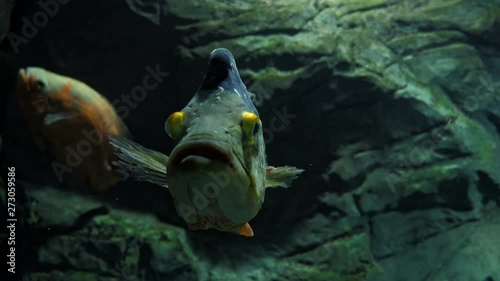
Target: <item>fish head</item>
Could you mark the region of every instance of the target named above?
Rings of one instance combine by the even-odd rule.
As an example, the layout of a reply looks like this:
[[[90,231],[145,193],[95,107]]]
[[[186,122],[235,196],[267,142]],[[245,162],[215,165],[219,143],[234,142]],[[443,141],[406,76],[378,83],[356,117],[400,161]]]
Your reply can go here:
[[[71,103],[71,90],[72,84],[71,79],[51,72],[39,67],[28,67],[18,71],[17,93],[19,101],[26,106],[33,109],[37,114],[42,115],[48,113],[55,113],[60,112],[63,108],[68,107]]]
[[[178,212],[192,229],[202,229],[213,228],[224,231],[239,232],[242,227],[258,213],[264,200],[265,178],[265,147],[261,122],[257,111],[239,75],[234,58],[227,49],[216,49],[211,53],[207,72],[196,94],[184,109],[169,116],[165,124],[167,133],[178,142],[171,154],[167,164],[167,182]]]

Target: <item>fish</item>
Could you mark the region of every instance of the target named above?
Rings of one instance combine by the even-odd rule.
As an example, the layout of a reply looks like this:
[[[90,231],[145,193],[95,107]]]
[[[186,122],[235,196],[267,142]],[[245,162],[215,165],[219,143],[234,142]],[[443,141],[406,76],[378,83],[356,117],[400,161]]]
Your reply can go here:
[[[165,122],[165,131],[176,143],[169,156],[122,138],[110,136],[110,143],[117,148],[118,161],[117,165],[128,172],[132,179],[149,182],[168,188],[174,202],[177,213],[187,224],[188,229],[193,230],[214,229],[238,234],[248,237],[255,236],[249,223],[258,213],[264,202],[266,187],[287,187],[305,170],[290,166],[275,167],[268,166],[262,124],[259,114],[239,74],[234,57],[228,49],[218,48],[211,52],[206,73],[197,91],[190,101],[182,110],[172,113]]]
[[[112,186],[125,179],[127,175],[112,165],[116,156],[112,153],[113,149],[105,135],[112,135],[127,138],[131,138],[128,128],[117,114],[115,109],[106,98],[86,84],[78,80],[52,72],[39,67],[27,67],[18,69],[16,97],[22,115],[38,146],[43,150],[54,156],[55,160],[51,165],[59,180],[63,180],[63,174],[68,173],[80,182],[89,187],[90,191],[99,192],[107,190]]]

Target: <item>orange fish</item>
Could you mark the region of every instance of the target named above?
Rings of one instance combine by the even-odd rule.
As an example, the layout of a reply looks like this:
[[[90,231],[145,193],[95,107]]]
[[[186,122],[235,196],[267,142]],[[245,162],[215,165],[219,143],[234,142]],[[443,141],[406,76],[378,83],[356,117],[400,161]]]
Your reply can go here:
[[[111,166],[113,156],[112,149],[105,135],[129,137],[128,130],[109,101],[83,82],[35,67],[29,67],[18,71],[17,96],[21,111],[39,147],[53,154],[56,161],[52,162],[52,167],[61,182],[62,175],[67,172],[84,184],[88,185],[93,191],[102,191],[122,180],[123,176]]]

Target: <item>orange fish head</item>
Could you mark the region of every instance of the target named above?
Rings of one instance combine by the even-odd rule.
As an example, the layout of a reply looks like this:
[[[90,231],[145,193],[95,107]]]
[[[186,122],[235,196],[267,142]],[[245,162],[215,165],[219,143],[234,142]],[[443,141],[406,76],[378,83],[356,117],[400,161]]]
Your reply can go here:
[[[23,87],[26,92],[31,92],[39,94],[43,94],[43,93],[47,94],[48,90],[48,87],[44,72],[46,71],[39,68],[29,67],[25,69],[20,69],[18,72],[18,86]]]
[[[76,103],[73,94],[74,80],[70,78],[50,72],[42,68],[34,67],[26,67],[28,68],[18,70],[18,98],[22,105],[30,110],[42,115],[46,113],[58,113],[64,110],[66,111],[74,108]]]
[[[24,106],[32,110],[38,114],[42,114],[46,112],[48,107],[48,94],[47,85],[42,76],[40,71],[33,71],[32,68],[27,68],[25,69],[21,69],[18,71],[17,94],[20,103]]]

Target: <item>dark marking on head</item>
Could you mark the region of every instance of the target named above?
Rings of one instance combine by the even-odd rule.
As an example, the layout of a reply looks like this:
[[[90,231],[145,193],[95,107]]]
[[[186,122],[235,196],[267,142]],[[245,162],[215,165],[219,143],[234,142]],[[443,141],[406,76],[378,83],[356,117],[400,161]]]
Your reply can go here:
[[[244,102],[247,107],[254,113],[258,114],[257,110],[252,102],[250,97],[238,71],[235,60],[232,54],[229,50],[223,48],[219,48],[212,51],[210,55],[207,71],[198,91],[197,95],[202,99],[206,98],[220,87],[227,91],[237,94]]]
[[[240,82],[242,83],[237,69],[233,55],[226,49],[215,49],[210,55],[209,61],[208,68],[203,81],[200,87],[200,90],[206,90],[215,89],[225,82],[224,84],[236,83]]]

